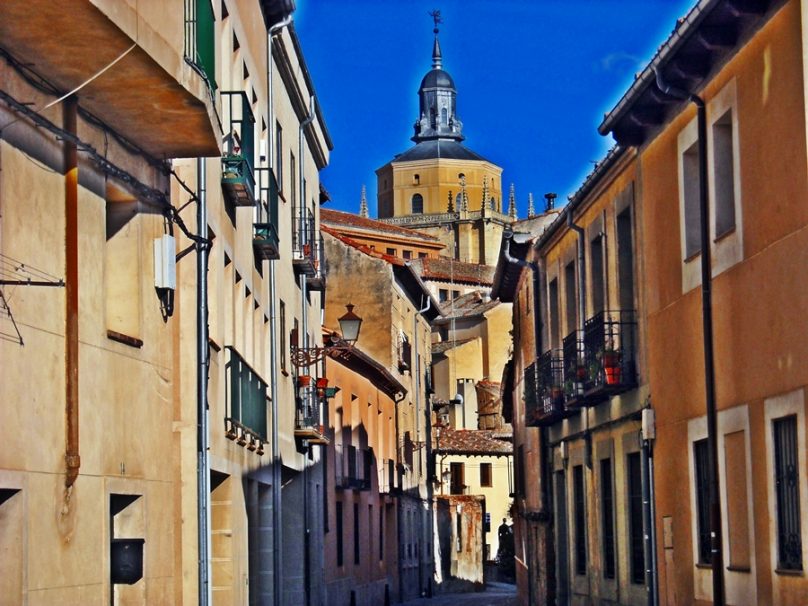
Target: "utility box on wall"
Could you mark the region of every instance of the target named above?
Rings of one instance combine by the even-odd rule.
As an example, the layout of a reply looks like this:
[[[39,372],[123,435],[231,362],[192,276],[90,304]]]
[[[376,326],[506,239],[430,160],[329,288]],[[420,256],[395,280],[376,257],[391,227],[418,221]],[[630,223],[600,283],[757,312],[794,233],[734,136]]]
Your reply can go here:
[[[110,565],[111,582],[115,584],[134,584],[143,577],[143,550],[145,539],[141,538],[114,538],[111,542]]]

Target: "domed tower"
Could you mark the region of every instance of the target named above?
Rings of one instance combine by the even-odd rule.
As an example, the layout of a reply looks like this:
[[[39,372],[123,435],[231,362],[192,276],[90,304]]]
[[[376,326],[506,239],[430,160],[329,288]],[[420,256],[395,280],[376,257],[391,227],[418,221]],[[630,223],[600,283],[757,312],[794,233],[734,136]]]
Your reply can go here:
[[[377,170],[377,184],[378,216],[380,220],[417,229],[439,238],[446,246],[443,254],[466,262],[492,265],[496,264],[503,227],[516,219],[503,212],[501,177],[503,169],[463,145],[463,124],[457,116],[457,91],[454,80],[444,68],[438,28],[439,16],[434,14],[435,22],[431,69],[424,76],[418,89],[419,115],[414,125],[413,147],[397,155],[389,162]]]
[[[456,90],[454,82],[449,73],[442,68],[442,55],[438,35],[439,31],[436,26],[434,30],[435,36],[432,57],[432,68],[423,78],[418,92],[420,115],[414,126],[415,134],[411,139],[417,143],[438,139],[447,139],[457,141],[463,140],[462,129],[462,123],[456,116]]]

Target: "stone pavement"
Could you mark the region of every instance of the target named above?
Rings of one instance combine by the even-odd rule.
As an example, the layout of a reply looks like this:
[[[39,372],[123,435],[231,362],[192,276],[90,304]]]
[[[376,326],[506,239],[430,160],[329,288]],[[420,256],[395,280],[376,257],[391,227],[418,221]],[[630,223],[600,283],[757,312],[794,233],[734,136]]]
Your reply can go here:
[[[486,586],[486,591],[482,592],[441,594],[431,598],[420,598],[415,600],[404,602],[405,606],[453,606],[457,605],[466,606],[516,606],[517,602],[515,585],[490,581]]]

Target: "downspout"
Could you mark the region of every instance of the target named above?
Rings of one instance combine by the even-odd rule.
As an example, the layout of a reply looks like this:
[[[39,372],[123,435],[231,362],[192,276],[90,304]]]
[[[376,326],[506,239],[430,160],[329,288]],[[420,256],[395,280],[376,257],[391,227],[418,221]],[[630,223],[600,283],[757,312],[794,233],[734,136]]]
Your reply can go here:
[[[435,470],[431,462],[431,430],[426,432],[425,441],[427,477],[426,485],[427,491],[428,520],[427,525],[430,530],[427,534],[428,552],[434,554],[434,523],[435,519],[433,505],[433,484],[431,480],[429,469]],[[421,368],[418,359],[418,345],[417,320],[420,315],[426,313],[431,307],[431,297],[427,296],[426,305],[415,314],[413,320],[413,335],[416,366],[415,389],[416,411],[415,417],[417,423],[420,413]],[[433,562],[433,569],[430,575],[426,591],[427,597],[432,597],[432,581],[435,570],[435,562]],[[431,423],[429,406],[425,405],[424,412],[426,427],[431,429]],[[416,441],[418,441],[418,432],[420,428],[420,423],[416,427]]]
[[[66,424],[66,439],[65,460],[66,466],[65,491],[65,501],[69,501],[71,490],[78,476],[80,466],[79,443],[79,290],[78,251],[78,163],[77,144],[66,138],[64,142],[65,186],[65,253],[66,275],[65,284],[66,304],[65,327],[65,374],[66,396],[65,406]],[[77,132],[77,98],[73,95],[68,98],[64,105],[64,125],[65,131],[75,136]]]
[[[701,256],[701,281],[704,349],[705,389],[710,478],[709,487],[711,529],[711,556],[713,603],[718,606],[725,605],[724,572],[720,501],[720,484],[718,464],[717,423],[712,316],[711,273],[711,256],[709,230],[709,207],[708,184],[706,107],[703,99],[695,94],[672,86],[665,82],[660,70],[654,66],[657,87],[664,93],[674,98],[690,101],[697,106],[697,114],[699,169],[699,201]]]
[[[540,428],[540,454],[542,462],[540,466],[541,482],[540,500],[542,508],[538,514],[538,521],[544,523],[547,527],[545,531],[545,556],[547,564],[546,576],[547,582],[547,600],[552,603],[555,599],[556,589],[554,545],[554,540],[552,526],[552,516],[550,476],[551,452],[549,446],[548,428],[543,426]],[[510,263],[531,270],[533,283],[534,335],[534,341],[535,361],[541,356],[541,338],[543,327],[541,319],[540,294],[541,290],[540,267],[538,263],[525,261],[514,257],[510,254],[510,246],[513,236],[513,232],[509,230],[502,235],[505,242],[503,253],[504,258]],[[530,596],[533,595],[533,583],[534,571],[528,566]]]
[[[304,550],[304,586],[306,602],[306,606],[310,606],[311,600],[310,555],[310,538],[308,492],[308,478],[306,462],[304,457],[302,471],[303,493]],[[304,145],[305,129],[313,120],[315,116],[315,97],[311,94],[309,115],[300,123],[299,130],[298,166],[299,180],[298,194],[300,198],[298,206],[300,210],[300,226],[301,234],[305,226],[305,217],[303,210],[306,206],[304,183],[304,171],[305,163],[303,153]],[[308,294],[306,273],[301,272],[299,283],[301,294],[301,321],[302,337],[304,341],[304,347],[309,347],[307,307]],[[306,444],[306,453],[311,446]]]
[[[281,464],[278,422],[279,415],[278,404],[278,371],[278,343],[276,297],[276,273],[275,260],[269,260],[270,339],[270,371],[271,429],[272,485],[273,511],[272,516],[273,556],[273,606],[281,606],[282,576],[281,558],[282,534],[281,513],[282,509],[281,486]],[[274,105],[273,63],[271,47],[273,37],[292,21],[291,12],[284,20],[270,27],[267,33],[266,59],[267,63],[267,83],[268,117],[270,138],[267,153],[269,170],[274,171],[274,143],[271,136],[275,128]],[[279,352],[282,357],[285,352]]]
[[[199,571],[198,588],[199,606],[205,606],[210,603],[209,562],[209,524],[210,520],[209,497],[208,418],[207,391],[208,381],[208,310],[207,277],[208,259],[206,191],[206,164],[204,158],[197,158],[197,230],[199,237],[197,244],[197,312],[196,316],[197,328],[197,426],[198,518]]]

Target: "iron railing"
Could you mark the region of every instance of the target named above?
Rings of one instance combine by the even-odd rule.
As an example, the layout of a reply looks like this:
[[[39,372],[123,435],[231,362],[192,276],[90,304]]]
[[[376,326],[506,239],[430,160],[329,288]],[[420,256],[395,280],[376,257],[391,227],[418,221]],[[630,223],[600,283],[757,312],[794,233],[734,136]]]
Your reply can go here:
[[[563,385],[563,364],[562,351],[547,351],[525,369],[524,382],[525,414],[527,426],[537,426],[557,420],[565,411],[565,403]]]
[[[229,358],[226,364],[226,373],[229,386],[228,392],[229,400],[226,405],[227,419],[234,421],[243,426],[262,439],[266,441],[267,431],[267,384],[260,376],[241,356],[232,346],[228,346]]]
[[[280,258],[279,246],[278,211],[278,205],[279,199],[277,182],[273,172],[268,167],[257,168],[259,198],[255,216],[253,245],[259,257],[270,260]]]
[[[635,343],[636,327],[636,313],[632,310],[600,311],[585,322],[583,339],[585,364],[588,372],[589,389],[611,393],[622,392],[636,385]]]
[[[255,119],[248,95],[243,91],[222,91],[223,114],[226,118],[224,125],[225,152],[222,158],[222,187],[229,200],[236,206],[251,206],[255,204],[254,154],[255,150]]]

